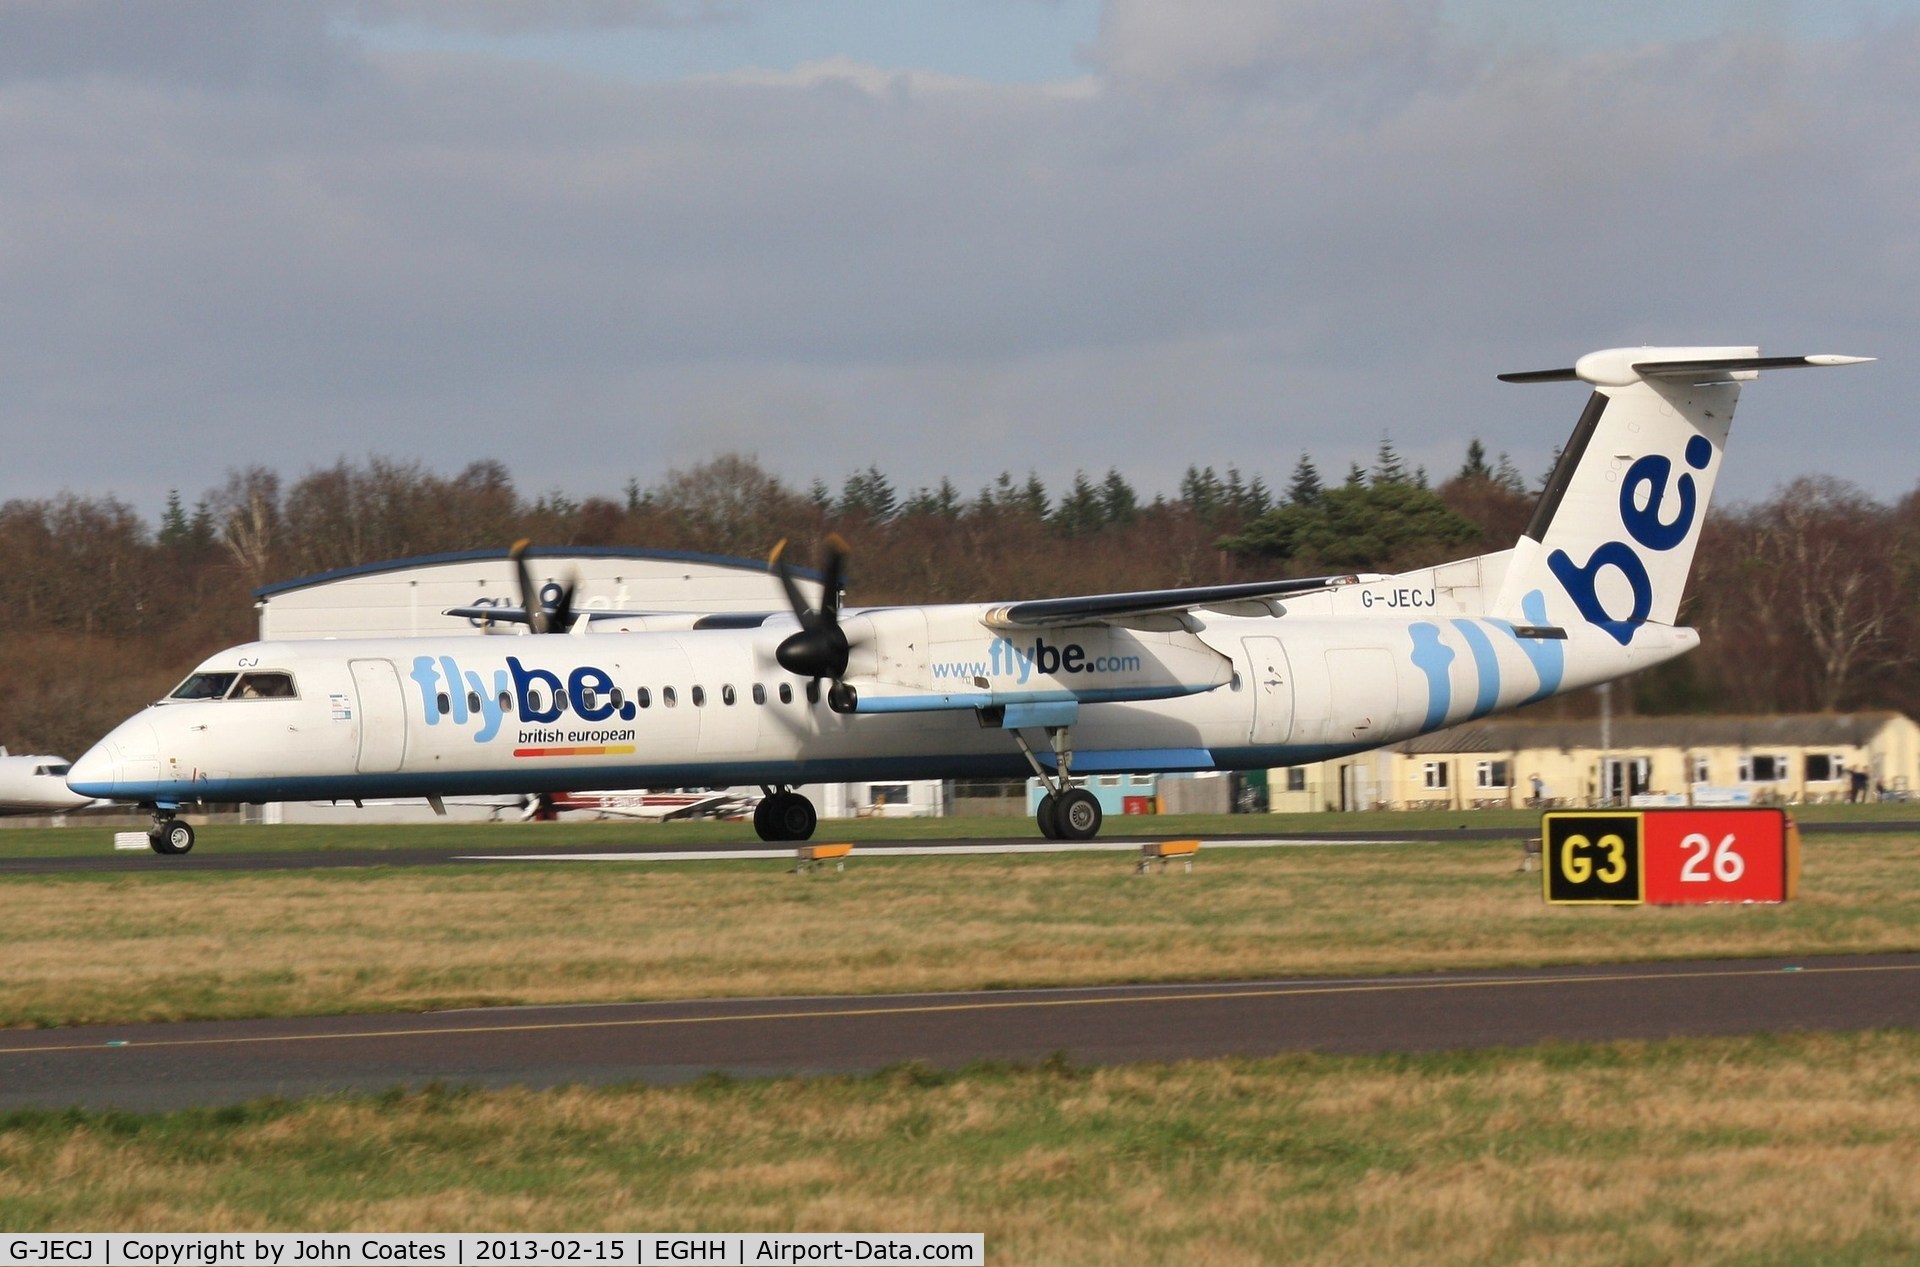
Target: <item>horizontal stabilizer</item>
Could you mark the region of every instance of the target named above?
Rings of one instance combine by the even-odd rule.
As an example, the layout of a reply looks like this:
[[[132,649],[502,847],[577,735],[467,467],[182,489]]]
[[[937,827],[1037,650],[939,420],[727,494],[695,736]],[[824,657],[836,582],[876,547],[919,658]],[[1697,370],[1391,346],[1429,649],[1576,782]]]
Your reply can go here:
[[[1870,362],[1876,358],[1826,354],[1798,356],[1688,356],[1680,349],[1616,349],[1584,355],[1574,366],[1560,369],[1499,374],[1499,381],[1514,383],[1585,381],[1598,386],[1621,386],[1641,378],[1685,378],[1697,375],[1726,375],[1770,369],[1837,366]],[[1658,351],[1666,355],[1649,355]]]
[[[1362,577],[1349,575],[1132,592],[1028,601],[994,609],[985,622],[992,626],[1023,626],[1038,627],[1090,623],[1152,614],[1180,612],[1292,596],[1357,583]]]

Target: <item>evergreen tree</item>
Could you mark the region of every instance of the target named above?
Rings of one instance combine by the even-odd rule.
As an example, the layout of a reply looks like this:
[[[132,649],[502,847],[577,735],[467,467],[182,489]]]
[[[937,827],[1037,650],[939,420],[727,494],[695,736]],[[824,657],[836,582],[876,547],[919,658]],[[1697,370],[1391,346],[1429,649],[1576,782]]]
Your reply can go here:
[[[1377,453],[1375,466],[1372,473],[1372,481],[1374,485],[1410,482],[1405,466],[1389,436],[1383,433]]]
[[[1322,492],[1322,482],[1316,467],[1307,453],[1303,452],[1293,472],[1288,489],[1288,501],[1300,505],[1309,505],[1318,499]]]
[[[899,509],[897,497],[889,479],[871,464],[866,470],[849,475],[843,486],[836,508],[841,515],[868,519],[873,522],[884,522],[894,517]]]
[[[1106,523],[1100,496],[1083,471],[1076,471],[1070,490],[1060,501],[1050,517],[1049,522],[1056,532],[1069,537],[1085,536],[1098,531]]]
[[[1100,488],[1101,509],[1106,523],[1114,525],[1124,525],[1133,522],[1138,512],[1138,498],[1133,488],[1116,469],[1110,468]]]
[[[1494,471],[1487,465],[1485,448],[1477,437],[1470,441],[1467,451],[1466,459],[1456,478],[1465,479],[1494,479]]]

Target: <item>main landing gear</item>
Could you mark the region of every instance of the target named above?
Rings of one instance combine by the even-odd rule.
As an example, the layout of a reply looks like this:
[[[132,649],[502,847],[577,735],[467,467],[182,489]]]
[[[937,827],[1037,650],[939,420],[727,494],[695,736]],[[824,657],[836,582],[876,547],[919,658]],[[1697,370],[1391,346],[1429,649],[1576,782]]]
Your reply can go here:
[[[173,856],[186,854],[192,849],[195,838],[193,827],[176,817],[176,810],[156,808],[152,812],[154,825],[148,834],[150,848],[157,854]]]
[[[1055,758],[1055,772],[1049,772],[1038,759],[1019,728],[1010,731],[1037,776],[1048,789],[1039,802],[1035,817],[1042,834],[1048,839],[1089,840],[1097,836],[1103,821],[1103,812],[1097,798],[1091,793],[1072,784],[1071,773],[1072,748],[1069,726],[1050,726],[1045,729]]]
[[[817,824],[817,815],[814,807],[806,797],[786,787],[762,786],[763,798],[754,811],[754,827],[761,840],[770,842],[803,841],[811,838]]]

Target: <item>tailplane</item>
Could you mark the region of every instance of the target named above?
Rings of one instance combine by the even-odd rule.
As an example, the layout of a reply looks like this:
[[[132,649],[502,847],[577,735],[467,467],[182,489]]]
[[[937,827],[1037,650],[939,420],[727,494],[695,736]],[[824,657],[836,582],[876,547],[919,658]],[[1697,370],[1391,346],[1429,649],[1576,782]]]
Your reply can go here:
[[[1672,625],[1677,614],[1742,383],[1764,369],[1852,364],[1873,358],[1833,356],[1762,357],[1751,347],[1615,349],[1588,354],[1566,369],[1500,375],[1508,383],[1583,381],[1595,388],[1512,557],[1491,613],[1523,626],[1596,626],[1625,647],[1646,623]]]

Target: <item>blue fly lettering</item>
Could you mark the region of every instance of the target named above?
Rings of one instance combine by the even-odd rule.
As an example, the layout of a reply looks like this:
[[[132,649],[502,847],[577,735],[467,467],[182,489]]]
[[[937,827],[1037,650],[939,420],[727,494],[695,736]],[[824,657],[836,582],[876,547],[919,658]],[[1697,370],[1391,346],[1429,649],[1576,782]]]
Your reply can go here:
[[[408,677],[419,686],[423,721],[433,727],[445,720],[460,728],[477,719],[480,724],[474,735],[475,742],[486,743],[499,733],[506,714],[501,698],[510,699],[521,720],[536,724],[555,721],[569,708],[585,721],[632,720],[638,711],[631,700],[614,703],[614,679],[603,669],[587,665],[571,670],[564,682],[555,671],[524,666],[517,657],[506,657],[506,668],[494,670],[490,686],[479,671],[463,670],[452,656],[417,656]],[[439,700],[446,696],[445,712]]]

